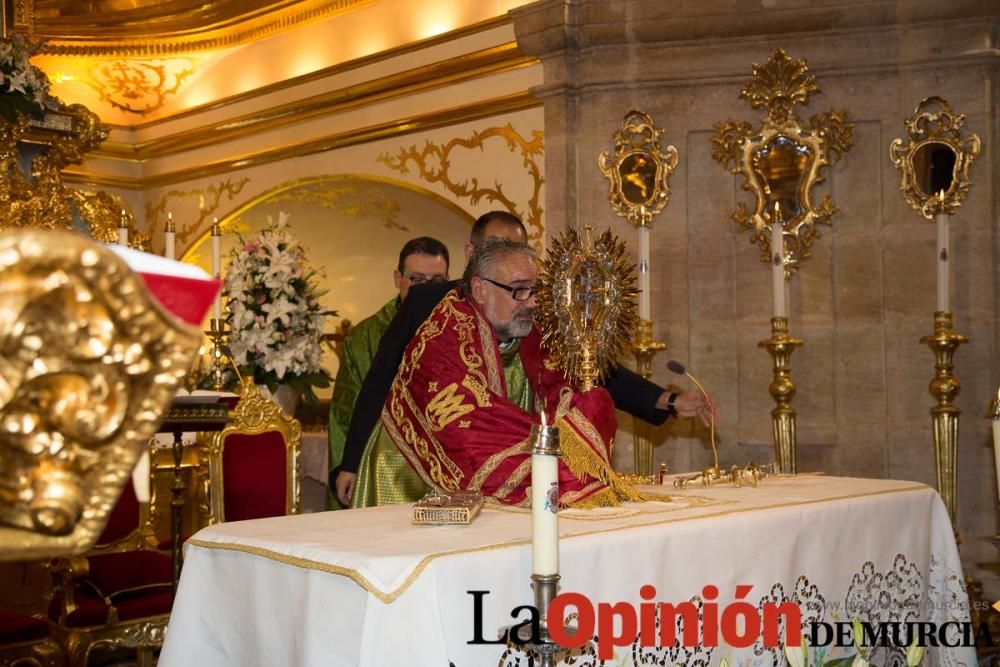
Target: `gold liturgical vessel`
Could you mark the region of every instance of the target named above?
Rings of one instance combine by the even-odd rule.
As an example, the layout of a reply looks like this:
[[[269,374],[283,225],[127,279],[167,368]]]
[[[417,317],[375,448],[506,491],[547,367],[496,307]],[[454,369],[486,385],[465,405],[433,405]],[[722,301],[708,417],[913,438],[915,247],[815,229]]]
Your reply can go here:
[[[669,201],[669,178],[678,164],[678,152],[672,144],[661,150],[660,142],[663,130],[655,126],[651,117],[642,111],[632,110],[624,117],[620,128],[614,133],[614,154],[604,151],[599,157],[599,167],[610,184],[609,201],[613,210],[639,229],[639,320],[633,340],[632,351],[636,359],[636,371],[647,380],[652,376],[651,363],[655,354],[665,348],[665,344],[652,340],[650,272],[650,234],[653,218],[663,210]],[[649,434],[649,427],[639,419],[634,419],[635,473],[643,478],[652,476],[652,444]]]
[[[953,331],[953,316],[950,306],[950,267],[949,234],[950,217],[961,204],[970,188],[969,168],[980,151],[980,139],[975,133],[964,139],[962,132],[965,116],[953,112],[948,102],[940,97],[930,97],[921,101],[910,118],[905,121],[909,141],[905,144],[897,137],[890,146],[890,158],[901,174],[901,191],[905,200],[926,219],[937,223],[937,305],[934,315],[934,332],[919,341],[930,347],[935,357],[935,373],[928,388],[937,403],[931,408],[937,487],[947,507],[953,526],[957,530],[957,453],[960,409],[953,403],[960,390],[960,384],[953,374],[953,359],[958,347],[970,339]]]
[[[595,239],[591,227],[584,226],[581,233],[569,228],[553,241],[541,268],[537,294],[538,312],[537,320],[543,335],[543,342],[557,365],[564,370],[566,377],[582,392],[589,391],[612,367],[626,348],[636,324],[634,279],[624,245],[607,230]]]
[[[767,114],[756,129],[749,122],[729,121],[715,125],[713,157],[731,173],[744,175],[742,188],[754,194],[753,210],[741,202],[732,216],[739,230],[751,232],[750,242],[760,245],[762,261],[771,265],[775,306],[771,324],[771,337],[759,343],[772,357],[774,377],[768,389],[776,404],[771,414],[776,458],[782,473],[791,474],[796,472],[796,414],[791,402],[797,390],[791,377],[790,356],[803,342],[790,336],[783,284],[790,279],[803,260],[811,256],[810,246],[821,234],[817,224],[832,225],[831,219],[838,209],[826,195],[816,204],[813,199],[813,189],[824,180],[823,171],[851,148],[853,123],[847,122],[847,111],[829,111],[812,116],[807,127],[801,123],[794,111],[795,104],[807,105],[810,96],[820,91],[804,60],[791,58],[783,49],[777,49],[766,64],[753,64],[754,76],[744,86],[740,94],[754,109],[763,108]]]

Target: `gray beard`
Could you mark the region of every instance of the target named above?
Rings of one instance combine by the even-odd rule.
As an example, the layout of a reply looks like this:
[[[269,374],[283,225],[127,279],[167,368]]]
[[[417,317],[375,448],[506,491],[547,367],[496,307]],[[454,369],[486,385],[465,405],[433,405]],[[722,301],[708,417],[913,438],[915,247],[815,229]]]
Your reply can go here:
[[[504,323],[495,327],[498,338],[504,340],[514,338],[519,338],[527,336],[531,332],[532,323],[531,319],[524,320],[515,318],[509,322]]]

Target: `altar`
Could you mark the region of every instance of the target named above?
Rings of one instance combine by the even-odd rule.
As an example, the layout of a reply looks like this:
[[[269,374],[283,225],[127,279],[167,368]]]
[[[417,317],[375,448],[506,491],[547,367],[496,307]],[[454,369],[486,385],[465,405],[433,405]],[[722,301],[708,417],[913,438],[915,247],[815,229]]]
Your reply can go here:
[[[202,530],[187,543],[185,567],[159,664],[168,667],[191,665],[453,665],[457,667],[528,664],[518,647],[483,643],[496,638],[496,630],[527,618],[510,612],[531,602],[531,514],[515,508],[487,507],[471,526],[412,526],[410,505],[404,505],[219,524]],[[936,491],[915,482],[806,475],[765,479],[757,488],[718,486],[677,491],[670,487],[648,487],[647,491],[671,491],[671,500],[586,511],[566,510],[560,517],[561,592],[580,592],[596,604],[626,602],[639,610],[643,585],[655,587],[655,600],[674,604],[691,600],[706,614],[711,600],[720,612],[737,597],[757,608],[768,602],[792,601],[800,606],[803,624],[926,621],[936,623],[969,621],[961,567],[948,515]],[[592,643],[578,650],[575,664],[735,664],[745,658],[783,663],[782,647],[765,647],[759,638],[751,648],[682,646],[679,639],[672,647],[643,647],[637,642],[615,647],[615,659],[601,663]],[[976,664],[972,647],[928,648],[923,664]],[[853,655],[858,648],[848,641],[846,646],[804,646],[810,665]]]

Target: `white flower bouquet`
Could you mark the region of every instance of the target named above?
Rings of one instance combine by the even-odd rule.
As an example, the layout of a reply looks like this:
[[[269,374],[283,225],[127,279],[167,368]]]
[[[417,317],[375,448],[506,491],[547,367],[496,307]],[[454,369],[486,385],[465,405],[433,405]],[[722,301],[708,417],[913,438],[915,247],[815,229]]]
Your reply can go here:
[[[234,362],[244,377],[252,376],[257,384],[265,385],[274,393],[280,384],[287,384],[311,403],[318,402],[313,387],[328,387],[332,377],[321,367],[321,340],[324,316],[337,314],[322,308],[318,299],[323,295],[316,283],[317,272],[308,267],[303,248],[290,232],[286,213],[280,213],[277,223],[269,222],[268,227],[249,239],[239,238],[239,242],[230,253],[230,262],[225,276],[223,293],[227,300],[227,322],[230,330],[229,347]]]
[[[21,33],[15,33],[8,39],[0,39],[0,116],[11,122],[16,122],[18,112],[25,114],[43,114],[49,95],[49,81],[45,74],[38,68],[30,64],[29,59],[37,50],[39,45],[30,43]]]

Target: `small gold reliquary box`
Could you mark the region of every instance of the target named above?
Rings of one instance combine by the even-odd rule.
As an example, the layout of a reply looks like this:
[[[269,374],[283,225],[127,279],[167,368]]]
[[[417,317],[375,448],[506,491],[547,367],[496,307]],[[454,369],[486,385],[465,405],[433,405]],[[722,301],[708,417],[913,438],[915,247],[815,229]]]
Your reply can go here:
[[[479,513],[483,505],[483,496],[479,491],[463,491],[452,492],[432,491],[414,504],[412,522],[416,525],[461,525],[470,524]]]

